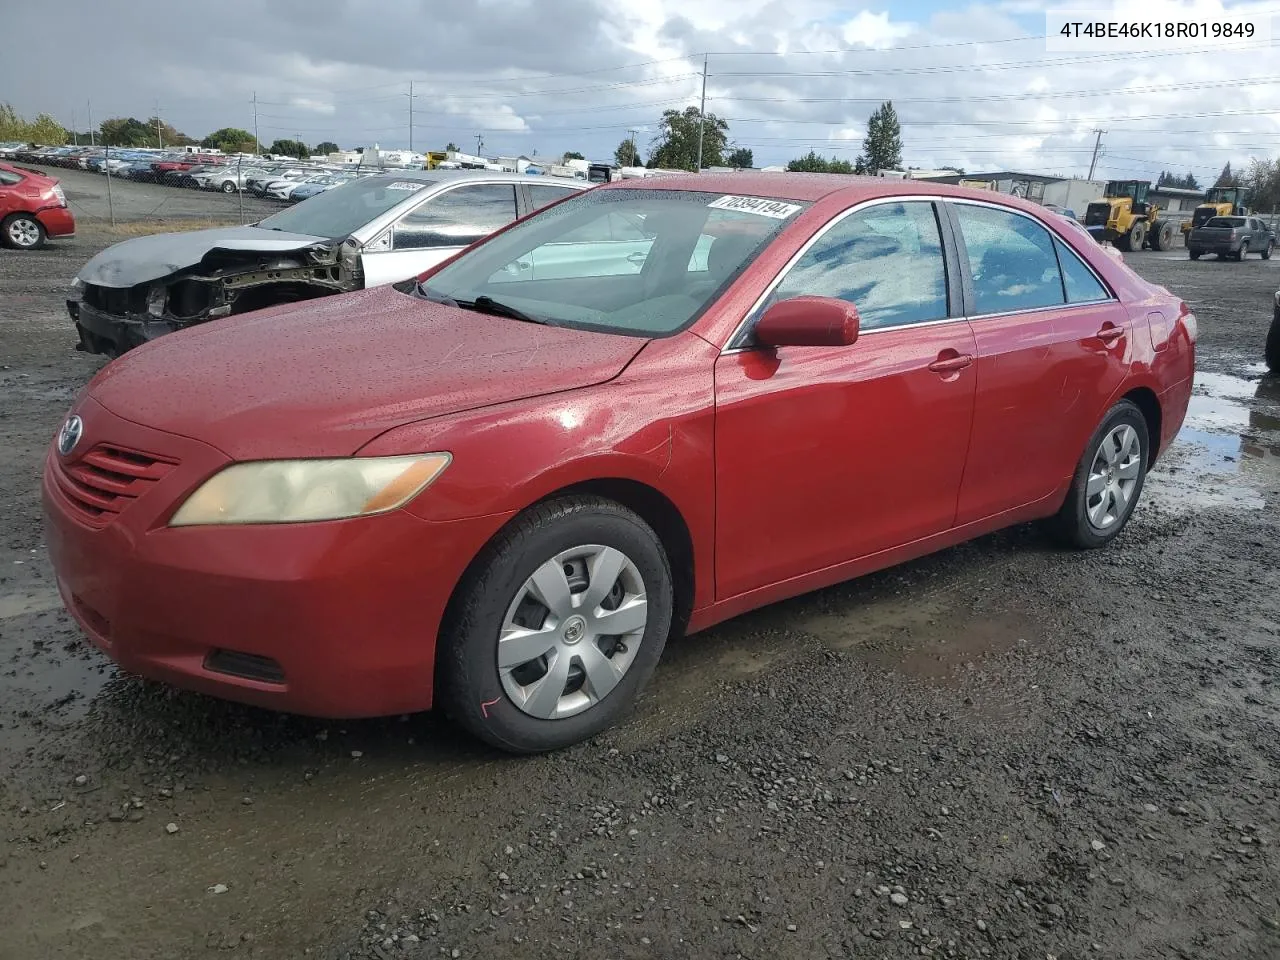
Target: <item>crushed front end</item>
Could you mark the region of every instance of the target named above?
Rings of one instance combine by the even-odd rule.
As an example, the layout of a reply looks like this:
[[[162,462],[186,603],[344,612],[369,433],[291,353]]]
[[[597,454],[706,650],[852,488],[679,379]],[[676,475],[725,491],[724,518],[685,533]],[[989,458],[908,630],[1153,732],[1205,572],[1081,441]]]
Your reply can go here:
[[[155,279],[126,286],[107,286],[77,279],[72,286],[76,295],[67,300],[68,312],[78,331],[77,350],[115,357],[157,337],[207,321],[275,305],[358,289],[362,286],[358,244],[350,239],[343,242],[316,244],[283,253],[213,249],[194,266]]]

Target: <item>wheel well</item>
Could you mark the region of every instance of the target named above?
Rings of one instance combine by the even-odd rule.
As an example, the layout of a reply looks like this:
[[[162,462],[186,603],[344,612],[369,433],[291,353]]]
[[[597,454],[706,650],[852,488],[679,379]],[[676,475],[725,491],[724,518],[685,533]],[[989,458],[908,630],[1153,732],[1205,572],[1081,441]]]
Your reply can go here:
[[[671,568],[674,604],[671,637],[679,637],[686,627],[693,607],[694,591],[694,575],[692,538],[682,515],[674,503],[658,490],[641,482],[619,478],[602,478],[558,489],[542,498],[539,502],[576,494],[589,494],[612,500],[635,512],[652,528],[659,538],[667,555]]]
[[[1129,400],[1137,406],[1143,415],[1147,427],[1150,440],[1149,449],[1149,467],[1154,464],[1161,441],[1162,413],[1157,396],[1149,387],[1138,387],[1128,392],[1123,399]]]

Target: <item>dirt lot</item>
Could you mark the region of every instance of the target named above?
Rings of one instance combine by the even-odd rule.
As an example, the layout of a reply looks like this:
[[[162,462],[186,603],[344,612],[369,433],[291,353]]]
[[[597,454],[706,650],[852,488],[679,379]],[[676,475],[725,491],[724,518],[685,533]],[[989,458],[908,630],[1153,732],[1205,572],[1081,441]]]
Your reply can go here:
[[[105,240],[89,226],[77,239],[31,255],[0,254],[0,863],[0,958],[49,958],[324,957],[717,957],[1272,958],[1280,956],[1280,685],[1280,537],[1280,383],[1262,379],[1259,358],[1280,262],[1192,263],[1177,254],[1131,254],[1136,269],[1189,299],[1201,319],[1201,383],[1184,436],[1150,481],[1134,522],[1110,550],[1063,553],[1024,527],[753,614],[673,646],[632,721],[594,742],[553,756],[516,760],[483,751],[431,716],[337,725],[278,716],[163,689],[116,673],[61,612],[44,553],[36,489],[43,448],[98,361],[76,353],[62,301],[66,281]]]

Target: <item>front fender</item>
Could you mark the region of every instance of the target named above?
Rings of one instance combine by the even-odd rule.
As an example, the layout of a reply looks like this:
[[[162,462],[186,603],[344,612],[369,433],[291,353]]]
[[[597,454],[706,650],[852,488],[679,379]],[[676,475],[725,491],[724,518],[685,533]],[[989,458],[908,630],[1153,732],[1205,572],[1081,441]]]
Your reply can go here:
[[[519,511],[561,489],[593,481],[625,480],[651,487],[672,503],[685,521],[697,556],[711,557],[714,540],[714,406],[713,385],[715,348],[691,334],[650,343],[622,375],[610,382],[408,424],[380,435],[358,451],[361,456],[386,456],[433,451],[449,452],[454,459],[441,476],[404,509],[426,520],[440,522]],[[696,593],[711,589],[709,564],[698,563]]]

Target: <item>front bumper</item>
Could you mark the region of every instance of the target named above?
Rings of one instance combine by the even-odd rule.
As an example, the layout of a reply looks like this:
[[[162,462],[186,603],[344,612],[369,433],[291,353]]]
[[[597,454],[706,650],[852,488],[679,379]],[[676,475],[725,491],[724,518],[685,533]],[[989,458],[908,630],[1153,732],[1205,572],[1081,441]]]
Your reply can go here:
[[[423,710],[431,707],[436,638],[450,593],[467,565],[506,517],[499,516],[440,523],[425,521],[403,510],[362,519],[326,523],[167,528],[167,518],[182,499],[229,460],[220,452],[197,441],[156,431],[121,419],[88,398],[76,410],[85,425],[80,447],[66,460],[51,448],[46,458],[42,490],[48,547],[62,600],[93,643],[129,672],[210,695],[282,711],[332,718],[389,715]],[[87,515],[65,480],[85,465],[79,458],[105,446],[168,458],[169,470],[108,519]]]
[[[107,313],[81,300],[67,299],[66,304],[69,315],[76,327],[79,335],[78,350],[117,357],[135,347],[182,328],[177,322],[135,314],[124,316]]]

